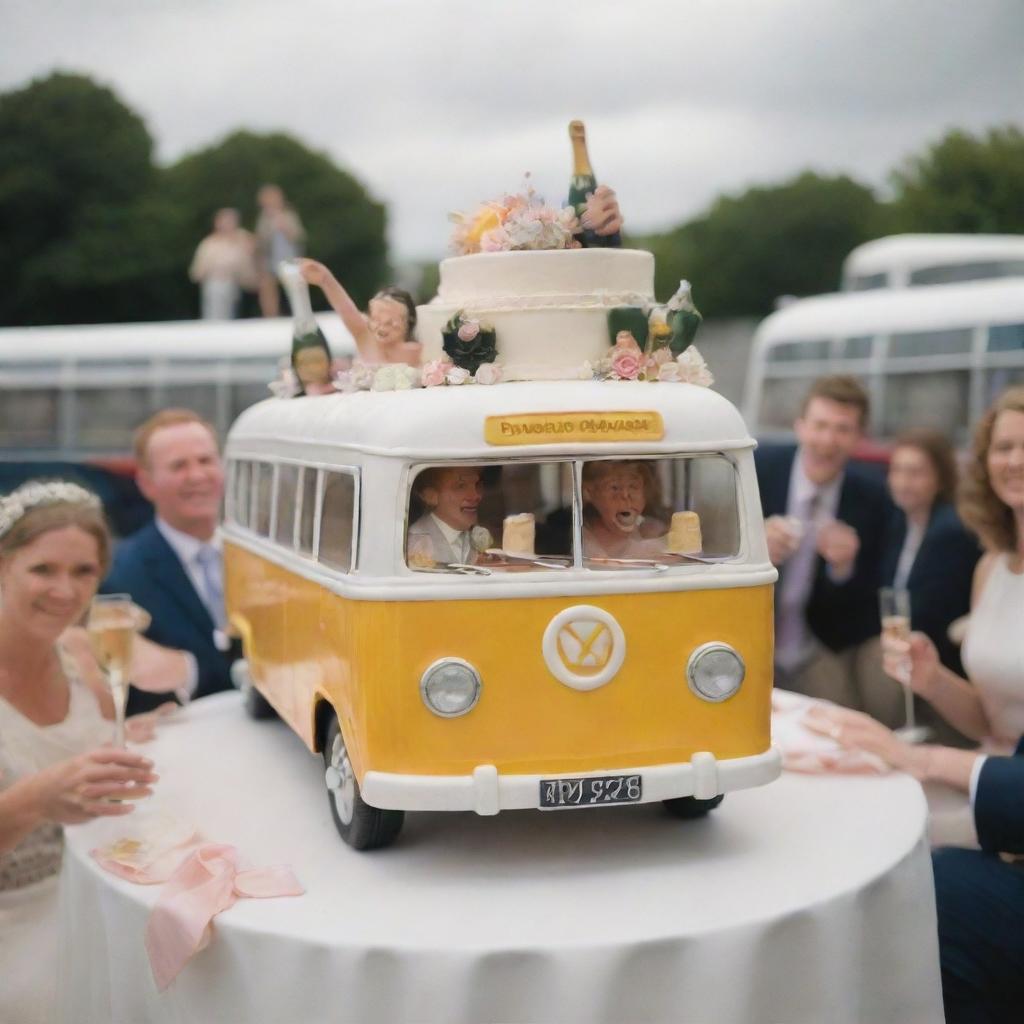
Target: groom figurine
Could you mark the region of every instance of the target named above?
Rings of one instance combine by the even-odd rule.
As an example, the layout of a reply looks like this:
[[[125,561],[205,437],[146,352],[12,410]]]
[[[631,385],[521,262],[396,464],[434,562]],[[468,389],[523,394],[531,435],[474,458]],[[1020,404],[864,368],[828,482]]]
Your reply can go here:
[[[408,561],[412,567],[429,567],[454,564],[475,564],[480,553],[474,545],[474,530],[478,522],[478,513],[483,494],[480,469],[473,467],[429,468],[420,474],[413,490],[427,510],[408,528]]]

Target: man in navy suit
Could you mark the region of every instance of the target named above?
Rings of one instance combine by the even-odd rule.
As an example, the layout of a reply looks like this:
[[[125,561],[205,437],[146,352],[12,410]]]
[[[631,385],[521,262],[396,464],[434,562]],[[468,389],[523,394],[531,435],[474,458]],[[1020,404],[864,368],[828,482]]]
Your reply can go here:
[[[755,456],[769,555],[781,574],[776,589],[775,684],[858,709],[861,705],[854,665],[857,646],[880,632],[877,595],[882,543],[891,508],[883,483],[848,461],[863,434],[869,407],[868,396],[855,377],[839,376],[819,379],[812,384],[794,428],[799,445],[760,447]]]
[[[214,429],[190,410],[172,409],[156,414],[135,432],[138,487],[155,507],[155,520],[118,545],[109,575],[101,588],[104,593],[127,593],[153,617],[145,635],[156,643],[189,652],[194,660],[189,689],[194,698],[231,688],[230,665],[239,652],[225,634],[222,557],[217,527],[225,480]],[[129,699],[129,712],[148,710],[164,698],[132,689]]]
[[[969,791],[981,851],[955,848],[939,849],[933,853],[944,1005],[948,1024],[978,1024],[1020,1020],[1024,1001],[1024,899],[1024,749],[1023,739],[1012,757],[985,756],[970,752],[931,747],[933,764],[926,776]]]

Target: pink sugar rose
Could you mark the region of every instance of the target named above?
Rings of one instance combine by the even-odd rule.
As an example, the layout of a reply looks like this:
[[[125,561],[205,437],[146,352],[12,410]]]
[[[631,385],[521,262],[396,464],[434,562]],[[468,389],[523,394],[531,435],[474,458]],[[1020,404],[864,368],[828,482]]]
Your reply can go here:
[[[422,382],[424,387],[432,387],[441,385],[445,383],[447,373],[452,369],[452,364],[445,360],[435,360],[424,364],[422,371]]]
[[[480,326],[478,322],[470,320],[462,323],[458,330],[458,338],[465,343],[473,341],[478,335],[480,330]]]
[[[638,377],[641,367],[641,357],[638,349],[617,346],[614,352],[612,362],[612,372],[618,379],[634,380]]]

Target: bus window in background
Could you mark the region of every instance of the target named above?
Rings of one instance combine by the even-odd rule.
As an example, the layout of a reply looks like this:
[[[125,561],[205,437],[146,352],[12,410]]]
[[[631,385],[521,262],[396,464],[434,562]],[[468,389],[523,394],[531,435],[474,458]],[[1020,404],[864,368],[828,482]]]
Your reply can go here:
[[[872,400],[871,436],[883,445],[907,427],[930,426],[943,432],[959,446],[967,442],[969,425],[977,420],[994,395],[1010,384],[1024,379],[1024,277],[993,281],[818,296],[794,302],[763,320],[757,330],[749,363],[744,408],[748,427],[761,440],[790,440],[792,424],[807,386],[816,377],[842,373],[855,374],[868,390]],[[877,450],[858,454],[876,458],[884,452]]]
[[[845,293],[887,288],[899,288],[963,283],[1024,275],[1024,235],[945,234],[904,234],[875,239],[853,249],[843,263],[841,288]]]

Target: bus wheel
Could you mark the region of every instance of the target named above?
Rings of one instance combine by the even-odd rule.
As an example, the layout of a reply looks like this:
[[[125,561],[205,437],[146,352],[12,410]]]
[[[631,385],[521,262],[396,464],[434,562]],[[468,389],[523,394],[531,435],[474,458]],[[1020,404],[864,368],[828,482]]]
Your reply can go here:
[[[230,674],[233,683],[241,692],[243,696],[243,705],[249,717],[256,720],[264,720],[278,717],[276,710],[257,689],[251,677],[247,662],[242,658],[233,663]]]
[[[369,850],[390,845],[398,835],[404,820],[404,811],[383,810],[370,806],[363,801],[348,755],[337,718],[331,718],[323,747],[323,756],[330,809],[336,829],[346,843],[357,850]]]
[[[700,799],[693,797],[683,797],[664,800],[663,805],[672,816],[682,819],[694,819],[704,817],[724,800],[724,793],[709,799]]]

